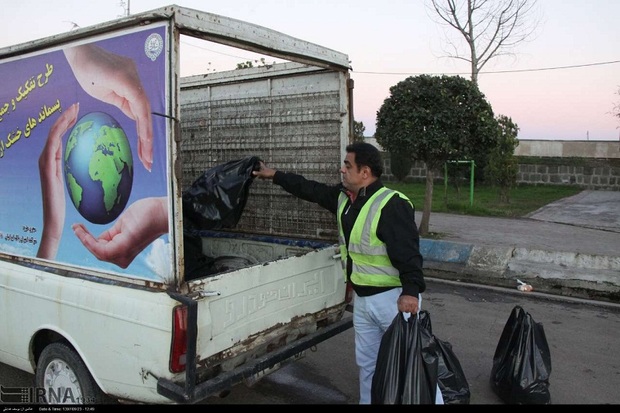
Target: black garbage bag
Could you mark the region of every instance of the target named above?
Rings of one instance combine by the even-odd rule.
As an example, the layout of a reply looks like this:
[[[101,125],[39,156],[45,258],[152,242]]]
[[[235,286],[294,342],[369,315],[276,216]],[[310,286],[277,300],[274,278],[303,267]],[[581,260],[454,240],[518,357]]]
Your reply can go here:
[[[399,312],[388,329],[383,335],[377,359],[377,363],[372,382],[371,399],[371,404],[434,404],[437,386],[437,351],[435,341],[425,328],[421,326],[418,317],[410,317],[406,320],[403,313]]]
[[[250,185],[253,181],[252,171],[258,168],[260,160],[258,157],[252,156],[218,165],[205,171],[183,194],[182,199],[183,204],[184,226],[186,230],[197,229],[195,230],[234,228],[238,223],[246,204]]]
[[[461,365],[452,347],[451,343],[434,337],[437,343],[439,364],[438,362],[438,383],[445,404],[469,404],[470,400],[470,391],[468,383]]]
[[[531,315],[519,306],[515,306],[512,311],[507,321],[500,338],[493,359],[493,364],[490,379],[492,390],[507,404],[550,404],[551,400],[549,388],[550,384],[549,380],[552,368],[550,351],[542,324],[534,321]]]
[[[214,258],[204,255],[202,249],[202,240],[200,236],[191,233],[187,231],[184,231],[184,253],[185,275],[185,280],[190,280],[204,276],[213,273],[211,269],[214,262]]]
[[[426,310],[421,310],[418,312],[418,316],[420,324],[431,334],[433,334],[432,329],[432,324],[430,316],[430,313]]]
[[[468,382],[465,375],[459,360],[453,350],[451,343],[440,339],[432,333],[432,326],[430,314],[427,310],[420,310],[419,315],[420,323],[433,337],[437,345],[438,367],[438,384],[444,400],[444,404],[469,404],[471,395]]]
[[[436,393],[438,386],[438,353],[437,344],[434,337],[420,324],[418,317],[412,316],[408,320],[411,330],[410,346],[408,354],[406,374],[401,404],[435,404],[436,400]]]
[[[371,395],[371,404],[400,404],[404,381],[408,343],[409,327],[400,312],[394,319],[389,327],[383,335],[377,359],[376,367],[372,382]]]

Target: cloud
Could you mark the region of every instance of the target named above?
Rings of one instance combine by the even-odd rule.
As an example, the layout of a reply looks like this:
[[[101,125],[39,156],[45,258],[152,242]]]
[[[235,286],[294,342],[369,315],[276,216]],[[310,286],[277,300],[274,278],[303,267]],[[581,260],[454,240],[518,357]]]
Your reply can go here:
[[[146,265],[150,268],[157,274],[158,279],[159,279],[166,283],[170,283],[174,281],[174,275],[172,271],[171,256],[170,252],[171,250],[171,244],[165,242],[161,239],[157,239],[152,243],[151,247],[146,256]]]

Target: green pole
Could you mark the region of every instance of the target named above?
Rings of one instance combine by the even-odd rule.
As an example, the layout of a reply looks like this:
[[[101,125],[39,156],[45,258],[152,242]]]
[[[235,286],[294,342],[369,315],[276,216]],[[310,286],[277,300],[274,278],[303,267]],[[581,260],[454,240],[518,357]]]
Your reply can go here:
[[[444,201],[446,204],[447,206],[447,195],[448,177],[447,167],[447,163],[448,162],[444,163]]]
[[[471,160],[471,164],[470,189],[470,206],[473,206],[474,194],[474,172],[475,164],[473,160]]]

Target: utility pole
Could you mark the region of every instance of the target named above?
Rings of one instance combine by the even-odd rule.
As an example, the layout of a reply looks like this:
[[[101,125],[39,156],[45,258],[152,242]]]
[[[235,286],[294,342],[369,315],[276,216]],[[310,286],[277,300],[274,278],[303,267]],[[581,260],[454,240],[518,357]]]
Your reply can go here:
[[[127,1],[121,0],[120,2],[120,6],[123,7],[124,16],[129,16],[130,14],[130,0],[125,0]]]

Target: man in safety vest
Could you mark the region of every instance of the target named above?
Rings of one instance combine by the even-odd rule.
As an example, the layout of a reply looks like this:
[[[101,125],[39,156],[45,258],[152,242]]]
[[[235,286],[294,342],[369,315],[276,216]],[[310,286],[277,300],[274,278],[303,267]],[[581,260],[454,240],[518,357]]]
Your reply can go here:
[[[419,235],[415,220],[415,210],[410,200],[403,194],[385,187],[380,180],[383,170],[380,152],[372,145],[361,141],[347,146],[344,164],[341,168],[342,184],[329,185],[309,180],[299,175],[280,171],[267,167],[261,161],[259,170],[253,172],[256,177],[270,180],[298,198],[316,203],[337,215],[340,250],[347,278],[355,292],[353,314],[356,362],[360,370],[360,404],[371,404],[371,386],[382,336],[399,312],[415,314],[420,310],[420,294],[426,289],[422,270],[423,258],[419,250]]]

